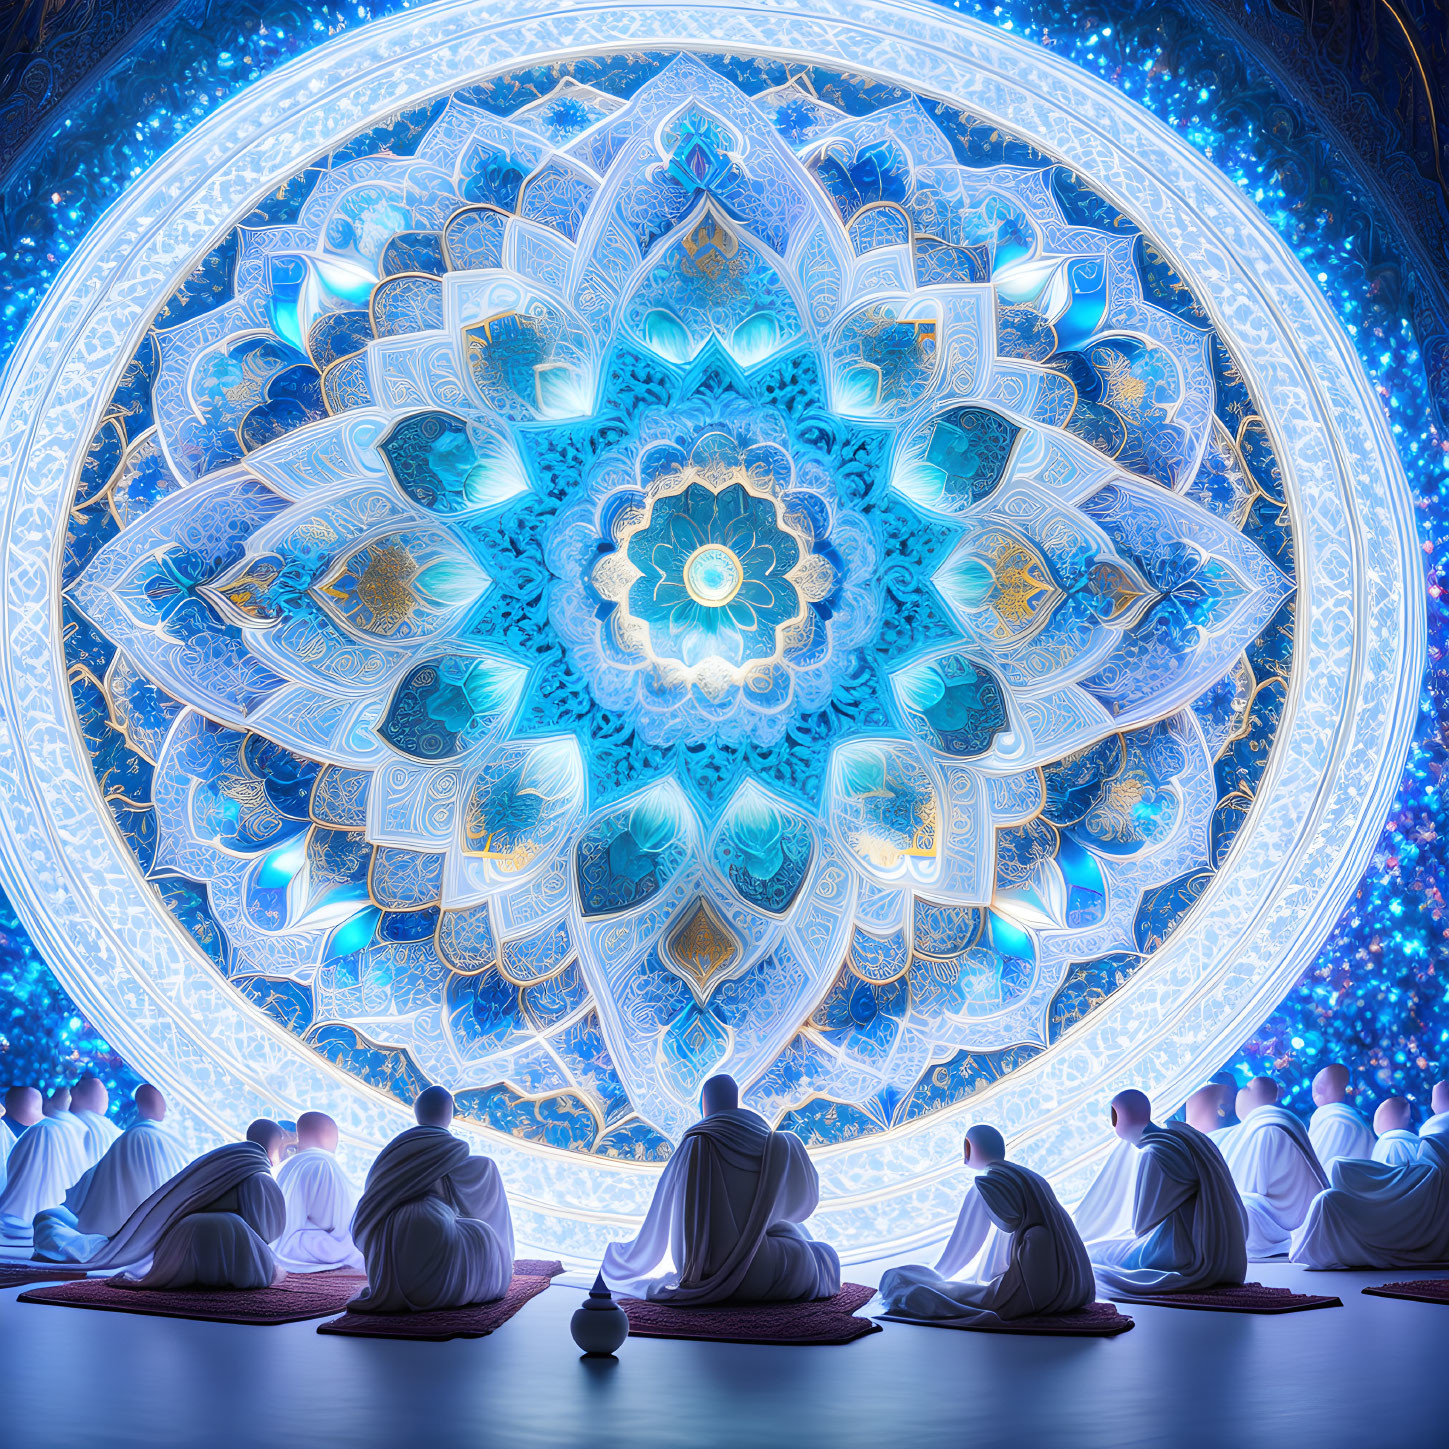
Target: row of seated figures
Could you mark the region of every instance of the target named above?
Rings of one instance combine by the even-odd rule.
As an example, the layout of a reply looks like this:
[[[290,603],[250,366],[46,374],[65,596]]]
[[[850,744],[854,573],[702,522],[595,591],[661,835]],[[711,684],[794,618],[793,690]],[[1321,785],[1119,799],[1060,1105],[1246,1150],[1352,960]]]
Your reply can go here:
[[[1102,1292],[1121,1300],[1242,1283],[1250,1259],[1284,1255],[1309,1267],[1410,1266],[1449,1262],[1449,1083],[1434,1086],[1432,1117],[1415,1134],[1402,1098],[1382,1104],[1374,1132],[1346,1103],[1347,1072],[1332,1066],[1314,1081],[1317,1109],[1308,1128],[1278,1104],[1278,1084],[1258,1077],[1237,1094],[1216,1080],[1189,1098],[1185,1121],[1154,1122],[1148,1097],[1131,1088],[1114,1097],[1109,1114],[1119,1142],[1073,1214],[1064,1209],[1047,1178],[1008,1157],[1001,1133],[984,1123],[966,1133],[964,1161],[972,1176],[954,1229],[936,1265],[887,1269],[879,1289],[887,1312],[902,1317],[968,1324],[1074,1311]],[[265,1288],[294,1273],[350,1269],[368,1278],[351,1309],[379,1313],[423,1311],[494,1301],[506,1294],[513,1274],[514,1236],[507,1195],[496,1165],[452,1133],[453,1098],[436,1086],[417,1097],[414,1126],[389,1142],[374,1160],[359,1198],[335,1158],[339,1129],[323,1112],[302,1114],[293,1155],[288,1130],[262,1118],[244,1138],[191,1161],[165,1126],[165,1098],[149,1084],[136,1091],[137,1121],[122,1133],[108,1120],[104,1086],[89,1076],[43,1103],[32,1089],[11,1089],[6,1102],[0,1237],[41,1260],[85,1266],[136,1289]],[[740,1106],[736,1081],[719,1075],[703,1086],[701,1120],[687,1131],[663,1172],[637,1236],[607,1247],[600,1276],[617,1293],[678,1305],[806,1301],[832,1297],[840,1290],[840,1258],[806,1226],[819,1200],[819,1177],[800,1140]]]

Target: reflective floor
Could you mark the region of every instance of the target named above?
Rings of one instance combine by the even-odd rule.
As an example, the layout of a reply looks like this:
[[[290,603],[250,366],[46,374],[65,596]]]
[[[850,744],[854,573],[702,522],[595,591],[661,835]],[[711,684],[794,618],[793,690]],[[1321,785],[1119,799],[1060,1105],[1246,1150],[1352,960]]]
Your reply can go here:
[[[317,1336],[314,1323],[262,1329],[18,1304],[14,1288],[0,1294],[0,1439],[11,1449],[261,1445],[292,1446],[538,1445],[749,1449],[990,1444],[1238,1449],[1443,1444],[1449,1422],[1449,1307],[1364,1297],[1361,1287],[1414,1273],[1307,1274],[1286,1265],[1255,1265],[1253,1277],[1342,1295],[1346,1307],[1273,1318],[1137,1307],[1135,1330],[1114,1340],[1015,1338],[896,1325],[847,1347],[798,1349],[641,1340],[626,1343],[616,1362],[582,1363],[567,1333],[581,1290],[555,1285],[490,1338],[432,1345]]]

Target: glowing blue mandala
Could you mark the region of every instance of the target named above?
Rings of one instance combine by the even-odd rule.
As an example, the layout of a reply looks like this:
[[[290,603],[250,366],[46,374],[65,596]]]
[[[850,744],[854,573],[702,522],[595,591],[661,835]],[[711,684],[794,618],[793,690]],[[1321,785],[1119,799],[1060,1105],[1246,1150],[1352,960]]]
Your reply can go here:
[[[498,1160],[527,1250],[585,1264],[638,1218],[705,1073],[734,1071],[752,1104],[818,1148],[821,1232],[850,1259],[927,1246],[954,1222],[961,1127],[988,1119],[1071,1200],[1108,1145],[1102,1101],[1129,1083],[1175,1105],[1236,1048],[1315,956],[1374,848],[1416,717],[1424,599],[1412,504],[1382,411],[1331,308],[1244,193],[1127,99],[1039,47],[912,0],[648,0],[611,11],[541,0],[440,0],[338,37],[248,86],[143,172],[80,242],[32,318],[0,385],[0,734],[17,767],[0,775],[0,883],[75,1001],[137,1069],[164,1087],[200,1151],[260,1116],[328,1109],[359,1174],[430,1079],[458,1093],[459,1129]]]
[[[1025,1059],[1150,952],[1223,857],[1267,755],[1288,663],[1292,552],[1270,447],[1225,349],[1181,282],[1104,201],[1026,147],[984,165],[968,117],[887,86],[713,58],[662,55],[475,87],[335,156],[235,233],[167,307],[116,396],[76,505],[68,589],[77,702],[122,824],[150,875],[209,940],[219,971],[323,1053],[368,1078],[447,1083],[476,1118],[559,1146],[655,1157],[689,1120],[704,1076],[729,1069],[757,1107],[823,1141],[886,1127],[959,1097]]]

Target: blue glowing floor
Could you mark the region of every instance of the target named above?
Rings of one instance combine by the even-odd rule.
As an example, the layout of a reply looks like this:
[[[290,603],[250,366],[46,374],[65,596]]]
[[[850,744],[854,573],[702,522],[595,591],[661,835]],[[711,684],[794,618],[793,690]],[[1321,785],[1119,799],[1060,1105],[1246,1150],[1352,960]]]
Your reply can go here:
[[[1342,1295],[1345,1308],[1269,1318],[1139,1307],[1135,1331],[1111,1341],[1009,1338],[898,1326],[843,1348],[787,1349],[654,1341],[628,1343],[616,1364],[582,1365],[566,1331],[579,1291],[555,1286],[492,1337],[480,1341],[417,1344],[320,1338],[309,1323],[266,1330],[16,1304],[16,1289],[0,1294],[0,1437],[15,1449],[252,1445],[293,1446],[541,1445],[747,1449],[988,1444],[1237,1448],[1442,1443],[1449,1404],[1443,1349],[1449,1330],[1449,1308],[1361,1296],[1361,1287],[1406,1274],[1305,1274],[1283,1265],[1258,1265],[1254,1277]]]

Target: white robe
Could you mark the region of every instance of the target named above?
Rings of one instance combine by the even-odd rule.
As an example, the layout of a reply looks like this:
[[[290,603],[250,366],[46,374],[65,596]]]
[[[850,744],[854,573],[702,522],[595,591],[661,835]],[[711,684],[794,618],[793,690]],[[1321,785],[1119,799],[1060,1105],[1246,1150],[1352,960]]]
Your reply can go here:
[[[746,1108],[712,1113],[687,1131],[663,1172],[641,1228],[634,1240],[609,1244],[601,1269],[605,1282],[617,1293],[680,1305],[695,1305],[726,1301],[801,1301],[834,1296],[840,1289],[840,1263],[834,1249],[811,1238],[802,1225],[818,1204],[819,1179],[800,1139],[791,1132],[772,1132],[762,1117]]]
[[[101,1252],[109,1239],[118,1232],[134,1210],[161,1186],[182,1171],[190,1160],[184,1147],[159,1123],[143,1118],[119,1135],[102,1159],[67,1192],[63,1206],[38,1213],[34,1221],[34,1258],[44,1261],[83,1262]]]
[[[1351,1107],[1344,1103],[1332,1103],[1317,1107],[1311,1117],[1308,1130],[1314,1149],[1325,1172],[1329,1172],[1333,1161],[1340,1158],[1370,1160],[1376,1136],[1367,1122]]]
[[[1416,1159],[1420,1135],[1409,1129],[1392,1129],[1379,1135],[1374,1147],[1371,1161],[1392,1166],[1402,1166]]]
[[[364,1262],[349,1233],[350,1223],[356,1204],[356,1191],[331,1152],[314,1148],[303,1150],[283,1162],[276,1175],[286,1203],[286,1224],[273,1250],[278,1262],[288,1271],[308,1273],[341,1268],[361,1270]]]
[[[141,1203],[101,1251],[86,1261],[87,1269],[127,1268],[115,1281],[141,1289],[166,1289],[196,1286],[243,1289],[267,1287],[280,1275],[268,1244],[280,1234],[285,1220],[285,1205],[264,1149],[253,1142],[226,1144],[195,1160]]]
[[[1416,1161],[1399,1167],[1365,1161],[1347,1160],[1336,1162],[1330,1173],[1332,1186],[1316,1198],[1302,1228],[1294,1236],[1291,1260],[1313,1268],[1411,1268],[1449,1265],[1449,1134],[1432,1134],[1421,1139]]]
[[[106,1116],[91,1109],[72,1110],[70,1115],[80,1124],[86,1135],[86,1151],[89,1165],[97,1164],[121,1134],[121,1129]]]
[[[385,1146],[373,1163],[351,1224],[351,1235],[365,1262],[370,1287],[348,1306],[355,1311],[391,1313],[449,1308],[496,1300],[505,1294],[513,1278],[514,1238],[508,1202],[496,1165],[488,1158],[470,1154],[467,1144],[442,1127],[420,1126],[400,1134]]]
[[[89,1166],[84,1154],[84,1133],[79,1124],[56,1117],[44,1117],[26,1131],[11,1152],[7,1164],[7,1182],[0,1194],[0,1243],[31,1244],[34,1218],[42,1210],[58,1206],[71,1186],[83,1175]]]
[[[13,1129],[8,1119],[0,1117],[0,1167],[2,1165],[22,1133]]]
[[[1128,1215],[1120,1201],[1114,1204],[1106,1192],[1095,1199],[1096,1183],[1083,1202],[1089,1214],[1077,1218],[1099,1285],[1117,1297],[1193,1291],[1242,1282],[1246,1273],[1246,1214],[1223,1157],[1210,1138],[1185,1123],[1171,1122],[1164,1128],[1150,1124],[1140,1138],[1128,1229],[1098,1238],[1087,1231],[1101,1222],[1120,1224]],[[1104,1169],[1118,1193],[1129,1176],[1115,1153]]]
[[[1425,1136],[1439,1134],[1449,1134],[1449,1111],[1430,1116],[1419,1128],[1419,1136]]]
[[[1091,1264],[1076,1228],[1045,1179],[1016,1163],[1000,1162],[979,1173],[967,1191],[955,1231],[935,1270],[914,1264],[885,1271],[879,1288],[887,1312],[963,1325],[988,1324],[1027,1316],[1066,1314],[1093,1300],[1095,1286]],[[951,1276],[983,1251],[994,1227],[1005,1241],[1007,1262],[988,1277],[961,1280]]]
[[[1327,1186],[1327,1178],[1317,1158],[1304,1125],[1294,1114],[1275,1104],[1257,1107],[1220,1147],[1248,1214],[1247,1253],[1252,1261],[1284,1255],[1289,1251],[1293,1231],[1301,1225],[1315,1196]]]

